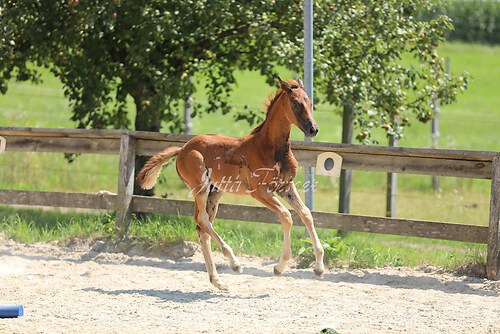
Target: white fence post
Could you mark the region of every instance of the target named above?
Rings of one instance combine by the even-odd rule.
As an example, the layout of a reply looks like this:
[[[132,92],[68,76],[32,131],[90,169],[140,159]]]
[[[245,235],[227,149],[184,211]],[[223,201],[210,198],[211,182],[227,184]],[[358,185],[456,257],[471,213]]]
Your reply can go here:
[[[314,65],[313,48],[313,0],[306,0],[304,3],[304,78],[305,90],[311,100],[312,104],[311,112],[314,112],[314,92],[313,88],[314,82],[314,74],[313,69]],[[305,190],[305,204],[312,212],[314,209],[314,191],[313,187],[314,181],[314,167],[305,167],[305,178],[309,185]],[[313,141],[312,138],[307,138],[306,136],[305,141]]]

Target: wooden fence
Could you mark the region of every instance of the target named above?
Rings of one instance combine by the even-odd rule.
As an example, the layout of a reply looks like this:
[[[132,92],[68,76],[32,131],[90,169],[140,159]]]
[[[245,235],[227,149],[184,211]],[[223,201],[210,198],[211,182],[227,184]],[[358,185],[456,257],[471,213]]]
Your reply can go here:
[[[313,211],[316,227],[352,231],[357,231],[462,241],[488,244],[487,265],[487,276],[491,279],[496,279],[500,266],[500,152],[488,152],[368,146],[326,143],[292,142],[292,149],[301,166],[315,166],[317,154],[330,151],[343,156],[343,169],[459,177],[491,180],[489,226],[476,226],[450,223],[323,212]],[[7,151],[82,153],[103,154],[120,154],[118,187],[117,194],[98,194],[8,190],[0,190],[0,204],[116,210],[117,224],[117,233],[124,235],[132,212],[150,212],[171,214],[192,215],[194,206],[191,201],[154,198],[133,195],[134,175],[134,160],[136,155],[151,155],[168,146],[184,144],[191,136],[114,130],[45,129],[0,127],[0,149]],[[272,212],[263,207],[220,204],[217,218],[245,221],[254,221],[280,224]],[[301,219],[293,212],[294,222],[299,223]]]

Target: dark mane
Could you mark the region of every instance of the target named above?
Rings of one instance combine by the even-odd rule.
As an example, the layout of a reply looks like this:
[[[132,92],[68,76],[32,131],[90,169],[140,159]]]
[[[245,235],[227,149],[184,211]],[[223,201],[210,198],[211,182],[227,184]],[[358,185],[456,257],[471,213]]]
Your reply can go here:
[[[264,104],[266,109],[266,117],[264,121],[250,132],[252,133],[250,134],[254,134],[260,131],[263,127],[275,103],[284,92],[284,90],[280,88],[275,92],[274,97],[270,96],[267,102]],[[289,80],[288,83],[292,89],[296,89],[301,87],[300,86],[298,82],[294,80]]]
[[[251,134],[254,134],[260,131],[263,127],[266,121],[268,116],[276,101],[277,101],[284,91],[282,89],[278,89],[273,97],[270,96],[268,100],[265,104],[266,110],[266,117],[264,121],[259,125],[251,131]]]

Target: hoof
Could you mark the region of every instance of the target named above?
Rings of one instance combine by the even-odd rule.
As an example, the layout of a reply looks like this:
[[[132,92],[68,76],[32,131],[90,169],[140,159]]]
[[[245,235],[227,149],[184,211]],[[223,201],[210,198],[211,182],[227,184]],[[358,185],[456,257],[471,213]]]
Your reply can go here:
[[[241,274],[243,272],[243,268],[241,266],[240,261],[239,261],[235,259],[233,261],[229,261],[229,265],[233,271],[239,273],[237,274]]]
[[[277,276],[281,276],[282,272],[277,269],[275,265],[274,270],[274,275]]]
[[[240,274],[244,271],[243,270],[241,266],[240,265],[232,267],[232,270],[237,273]]]
[[[223,281],[220,281],[216,282],[212,282],[213,285],[217,288],[222,291],[227,291],[229,290],[228,285],[222,282]]]
[[[324,269],[322,268],[319,269],[315,268],[313,269],[315,270],[313,270],[316,276],[320,277],[321,278],[323,277],[324,273]]]
[[[219,279],[216,279],[210,278],[210,281],[212,284],[213,285],[220,290],[224,291],[228,291],[229,290],[228,285],[224,283],[224,282]]]

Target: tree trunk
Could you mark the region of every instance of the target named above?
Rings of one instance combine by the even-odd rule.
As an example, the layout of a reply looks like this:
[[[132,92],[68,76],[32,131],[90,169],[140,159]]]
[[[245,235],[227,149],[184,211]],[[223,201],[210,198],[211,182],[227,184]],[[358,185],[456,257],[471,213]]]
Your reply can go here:
[[[160,132],[161,126],[161,114],[163,105],[161,102],[161,98],[150,94],[139,93],[133,96],[136,107],[135,129],[138,131]],[[135,165],[135,179],[144,165],[149,160],[150,156],[136,156]],[[154,189],[147,190],[141,189],[137,182],[134,185],[134,195],[150,196],[154,196]]]
[[[352,171],[343,169],[342,168],[339,183],[339,213],[350,213],[350,201],[351,187]],[[342,139],[342,143],[347,144],[352,144],[353,137],[354,119],[354,106],[349,103],[345,103],[343,109],[343,116]],[[347,231],[339,230],[338,233],[339,236],[344,237],[347,235]]]

